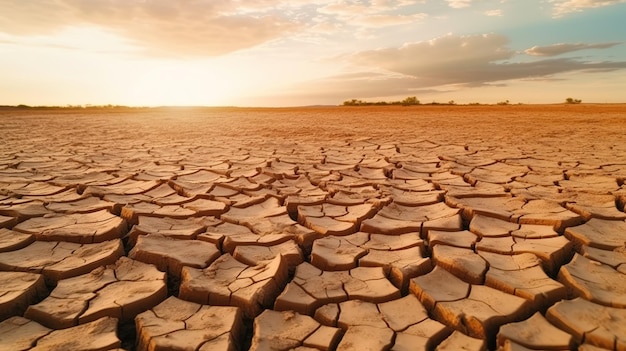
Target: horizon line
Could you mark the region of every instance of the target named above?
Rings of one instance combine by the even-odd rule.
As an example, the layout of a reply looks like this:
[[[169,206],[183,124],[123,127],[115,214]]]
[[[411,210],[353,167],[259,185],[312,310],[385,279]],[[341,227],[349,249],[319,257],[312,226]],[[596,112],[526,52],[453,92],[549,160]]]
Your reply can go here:
[[[28,109],[61,109],[65,110],[78,109],[177,109],[206,108],[220,109],[221,108],[238,108],[242,109],[251,108],[265,108],[269,109],[292,108],[303,108],[344,107],[348,108],[369,107],[383,107],[402,106],[395,104],[388,103],[388,104],[368,103],[361,105],[327,104],[270,106],[248,106],[226,105],[160,105],[156,106],[136,105],[115,105],[111,104],[99,105],[86,104],[82,105],[78,104],[56,105],[28,105],[24,104],[12,105],[0,105],[0,110],[15,109],[27,110]],[[415,104],[401,107],[420,106],[491,106],[506,105],[510,106],[517,105],[568,105],[575,104],[598,105],[615,105],[626,104],[626,101],[622,102],[583,102],[573,103],[563,102],[541,103],[524,103],[520,102],[516,103],[510,102],[484,103],[475,102],[469,103],[460,103],[438,102],[434,101],[432,102]]]

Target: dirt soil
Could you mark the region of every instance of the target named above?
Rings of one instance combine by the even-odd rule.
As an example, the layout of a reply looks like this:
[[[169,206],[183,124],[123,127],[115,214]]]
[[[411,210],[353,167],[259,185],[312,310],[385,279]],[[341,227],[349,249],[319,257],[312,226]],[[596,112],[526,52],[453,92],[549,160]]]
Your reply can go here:
[[[543,349],[566,350],[626,350],[626,104],[560,104],[556,105],[321,107],[283,108],[176,108],[0,109],[0,349],[170,350],[428,350]]]

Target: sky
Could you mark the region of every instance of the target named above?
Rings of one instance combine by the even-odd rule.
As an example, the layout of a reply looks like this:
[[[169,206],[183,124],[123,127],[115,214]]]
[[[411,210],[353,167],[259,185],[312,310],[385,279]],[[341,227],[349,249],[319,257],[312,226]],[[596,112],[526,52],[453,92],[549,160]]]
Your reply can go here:
[[[626,102],[626,0],[218,0],[0,0],[0,105],[102,105],[157,106],[173,105],[198,106],[282,106],[337,105],[346,100],[392,101],[415,95],[421,102],[494,103],[508,100],[512,103],[560,103],[568,97],[599,103]]]

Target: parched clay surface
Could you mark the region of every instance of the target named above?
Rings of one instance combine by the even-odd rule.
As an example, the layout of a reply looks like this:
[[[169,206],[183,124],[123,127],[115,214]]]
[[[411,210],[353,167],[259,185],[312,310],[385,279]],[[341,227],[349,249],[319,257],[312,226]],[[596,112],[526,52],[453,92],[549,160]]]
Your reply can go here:
[[[560,350],[567,350],[574,347],[573,336],[559,329],[551,324],[537,311],[533,316],[522,322],[506,324],[500,328],[497,337],[498,346],[504,346],[507,341],[511,341],[531,349]]]
[[[253,317],[261,313],[264,308],[269,308],[288,280],[288,267],[285,260],[280,255],[270,261],[254,266],[247,265],[236,260],[228,253],[215,260],[208,268],[200,269],[189,267],[183,267],[179,297],[183,299],[199,303],[220,306],[236,306],[241,308],[247,317]]]
[[[286,350],[297,349],[328,350],[335,349],[341,336],[340,329],[322,325],[312,318],[292,311],[279,312],[270,310],[266,310],[260,315],[254,319],[254,332],[250,349],[255,351],[270,350]]]
[[[28,306],[37,302],[45,296],[48,292],[42,275],[34,273],[20,272],[6,272],[0,271],[0,281],[2,281],[0,288],[0,320],[4,320],[8,317],[22,315]]]
[[[394,235],[412,232],[417,232],[424,233],[430,230],[445,230],[452,231],[462,229],[462,221],[458,210],[443,203],[439,202],[438,203],[421,206],[406,206],[393,203],[381,209],[376,216],[363,222],[361,230],[365,232],[374,233],[392,234]]]
[[[400,291],[390,283],[386,277],[382,268],[366,267],[358,267],[348,271],[323,271],[306,262],[296,267],[295,276],[276,300],[274,308],[281,311],[292,310],[304,314],[312,315],[316,308],[328,303],[357,299],[373,302],[384,302],[400,297]]]
[[[143,236],[139,236],[136,244],[130,252],[128,256],[133,259],[143,262],[155,265],[158,269],[176,277],[180,277],[183,267],[205,268],[220,256],[220,251],[215,244],[198,240],[181,240],[157,234],[150,234]]]
[[[485,340],[473,338],[466,335],[458,331],[454,331],[451,335],[439,344],[435,349],[437,351],[451,351],[455,350],[474,351],[483,351],[487,350],[486,344]]]
[[[559,280],[571,290],[573,295],[585,297],[586,299],[603,305],[615,307],[626,308],[626,275],[615,270],[611,267],[576,254],[573,260],[568,264],[562,267],[559,273]]]
[[[376,213],[376,208],[371,204],[360,204],[349,206],[344,206],[331,203],[327,204],[306,206],[300,206],[297,208],[298,214],[298,219],[301,224],[322,234],[327,235],[342,235],[351,234],[357,231],[364,219],[371,217]]]
[[[431,350],[451,333],[450,328],[428,317],[427,311],[414,295],[407,295],[406,297],[378,304],[357,300],[344,301],[338,304],[329,304],[318,308],[314,317],[323,324],[341,328],[346,334],[337,348],[347,350],[354,349],[383,349],[393,345],[393,350]]]
[[[112,214],[106,210],[102,210],[97,212],[82,214],[57,214],[29,219],[15,226],[13,230],[29,234],[34,234],[37,240],[48,241],[67,241],[79,243],[95,243],[109,240],[118,239],[126,232],[127,228],[125,220]]]
[[[410,233],[399,235],[371,234],[363,232],[359,232],[354,234],[340,237],[330,236],[321,239],[315,240],[311,254],[311,263],[318,268],[328,271],[349,270],[358,266],[365,267],[382,267],[390,281],[397,287],[404,290],[408,288],[409,279],[428,272],[432,267],[430,259],[425,256],[425,248],[424,241],[419,238],[419,233]]]
[[[179,350],[200,350],[204,351],[217,350],[232,350],[237,349],[242,340],[243,326],[241,311],[236,307],[212,306],[202,305],[182,300],[172,296],[160,304],[138,315],[135,319],[136,328],[138,332],[137,350],[160,350],[164,349]]]
[[[290,240],[274,245],[267,246],[261,245],[238,245],[233,252],[233,257],[239,261],[251,265],[258,265],[264,262],[270,261],[280,255],[286,262],[286,263],[291,270],[304,261],[302,249],[298,246],[296,242],[292,240]]]
[[[139,313],[157,304],[165,298],[167,293],[166,289],[165,274],[157,270],[154,266],[135,261],[126,257],[121,257],[115,264],[99,267],[89,273],[72,278],[60,280],[57,285],[47,298],[37,304],[32,305],[26,310],[25,317],[32,319],[50,328],[59,329],[90,322],[105,316],[110,316],[120,319],[128,320],[133,318]]]
[[[607,307],[590,302],[582,298],[577,298],[573,300],[565,300],[558,303],[553,306],[547,311],[546,318],[554,325],[572,335],[574,340],[579,343],[585,342],[592,345],[611,350],[622,350],[626,348],[626,310],[618,308]]]
[[[431,273],[412,279],[410,287],[411,292],[417,296],[424,306],[432,312],[436,318],[444,323],[473,337],[490,339],[494,337],[499,327],[503,324],[521,319],[528,316],[532,310],[529,302],[522,298],[482,285],[475,285],[464,282],[445,270],[437,266]]]
[[[565,236],[576,244],[579,245],[585,245],[601,249],[610,250],[626,247],[626,243],[623,236],[624,231],[626,231],[626,221],[605,220],[594,218],[584,224],[569,228],[565,232]]]
[[[10,350],[38,351],[51,350],[83,350],[88,351],[117,350],[121,347],[121,342],[116,333],[118,322],[117,318],[103,317],[88,323],[76,326],[58,330],[49,329],[34,321],[21,317],[13,317],[0,323],[0,345],[3,349]]]
[[[35,241],[35,236],[31,234],[22,233],[14,231],[4,228],[0,228],[0,253],[5,252],[17,250],[27,246]]]
[[[125,349],[263,350],[268,348],[306,350],[624,350],[626,249],[624,234],[626,219],[626,109],[624,105],[447,106],[269,109],[160,109],[0,110],[0,345],[20,350],[79,349],[96,350]]]
[[[81,244],[69,242],[36,241],[24,248],[10,252],[0,253],[0,270],[13,271],[34,272],[43,274],[49,284],[55,285],[59,280],[69,278],[88,273],[102,265],[113,264],[119,258],[124,255],[124,249],[120,239],[92,244]]]

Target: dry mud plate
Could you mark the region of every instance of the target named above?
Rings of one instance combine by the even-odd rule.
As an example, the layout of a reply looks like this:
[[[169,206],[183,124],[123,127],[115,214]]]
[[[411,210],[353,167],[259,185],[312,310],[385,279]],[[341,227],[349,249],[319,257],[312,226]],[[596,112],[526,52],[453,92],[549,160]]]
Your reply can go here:
[[[372,108],[228,109],[0,110],[0,350],[569,350],[626,350],[626,106],[620,105],[431,106]]]

